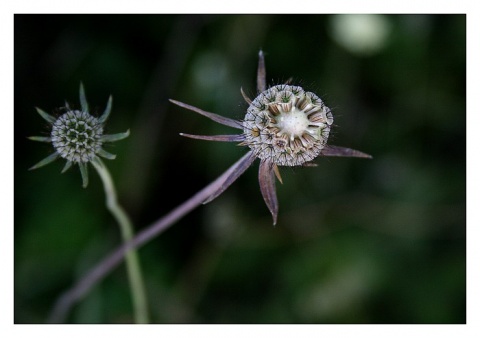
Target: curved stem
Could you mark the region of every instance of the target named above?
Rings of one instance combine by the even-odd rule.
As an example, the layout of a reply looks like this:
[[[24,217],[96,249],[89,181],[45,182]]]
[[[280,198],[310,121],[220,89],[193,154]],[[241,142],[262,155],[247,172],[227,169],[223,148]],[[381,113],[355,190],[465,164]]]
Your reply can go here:
[[[88,272],[71,288],[65,292],[58,298],[50,315],[49,320],[50,323],[59,323],[63,322],[72,306],[86,294],[94,285],[100,281],[121,262],[125,254],[133,249],[141,246],[154,238],[164,231],[181,218],[200,205],[216,191],[221,188],[225,181],[252,155],[250,151],[234,164],[214,181],[197,193],[154,223],[142,231],[138,233],[136,237],[125,243],[107,256],[102,260]]]
[[[135,318],[135,322],[138,324],[148,323],[148,310],[142,274],[137,254],[133,247],[125,252],[125,257],[134,308]],[[110,173],[99,157],[97,157],[91,162],[97,171],[102,180],[106,196],[106,205],[119,224],[124,243],[129,242],[133,237],[133,231],[131,221],[123,209],[118,203],[116,191]]]

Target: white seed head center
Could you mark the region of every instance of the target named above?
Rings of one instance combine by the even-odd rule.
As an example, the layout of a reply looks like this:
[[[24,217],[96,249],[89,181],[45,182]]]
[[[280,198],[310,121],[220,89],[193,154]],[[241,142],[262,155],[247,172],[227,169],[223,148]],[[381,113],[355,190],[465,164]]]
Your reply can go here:
[[[308,129],[309,121],[306,115],[303,111],[299,110],[295,107],[292,107],[292,109],[290,112],[286,112],[282,114],[278,117],[277,125],[282,133],[288,134],[291,140],[292,140],[296,137],[300,136]]]

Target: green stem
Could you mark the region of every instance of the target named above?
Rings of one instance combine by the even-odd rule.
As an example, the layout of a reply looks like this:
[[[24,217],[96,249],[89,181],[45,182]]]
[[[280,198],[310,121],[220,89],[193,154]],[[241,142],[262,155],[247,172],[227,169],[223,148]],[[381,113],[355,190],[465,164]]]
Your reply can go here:
[[[136,250],[132,248],[128,250],[125,256],[134,309],[136,323],[141,324],[148,323],[148,314],[146,297],[142,275],[140,266]],[[120,205],[118,204],[116,192],[110,173],[99,157],[97,157],[91,162],[97,171],[103,183],[106,196],[106,205],[119,224],[123,240],[125,243],[129,241],[133,238],[133,231],[130,219]]]

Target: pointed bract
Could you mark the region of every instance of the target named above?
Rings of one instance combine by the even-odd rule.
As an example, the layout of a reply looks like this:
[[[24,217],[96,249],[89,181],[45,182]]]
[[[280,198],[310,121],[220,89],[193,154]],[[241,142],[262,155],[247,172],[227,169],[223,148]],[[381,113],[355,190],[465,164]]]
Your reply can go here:
[[[244,93],[243,88],[240,88],[241,93],[245,101],[250,105],[252,102],[252,100]]]
[[[86,188],[88,185],[89,180],[88,175],[88,168],[86,164],[80,162],[79,165],[80,170],[82,178],[82,184],[83,188]]]
[[[283,183],[283,181],[281,176],[279,170],[278,166],[275,164],[273,164],[273,170],[277,178],[282,185]]]
[[[62,174],[66,172],[70,167],[71,169],[71,167],[73,163],[72,161],[67,160],[67,161],[64,167],[61,172]]]
[[[111,111],[113,99],[111,95],[108,100],[107,105],[103,114],[100,116],[99,121],[101,123],[105,123],[109,116]]]
[[[52,162],[59,157],[59,154],[56,152],[48,156],[39,162],[35,165],[28,169],[31,170],[37,169],[48,164]]]
[[[89,112],[88,102],[87,102],[84,88],[83,83],[80,83],[79,97],[81,106],[83,112]]]
[[[52,141],[50,137],[36,136],[32,136],[27,138],[33,141],[46,142],[48,143]]]
[[[102,135],[99,139],[103,142],[113,142],[118,141],[124,139],[130,135],[130,131],[129,130],[125,131],[127,132],[114,134],[106,135]]]
[[[371,159],[373,157],[370,155],[353,149],[342,147],[331,145],[327,145],[321,152],[322,157],[323,156],[342,157],[350,157],[367,158]]]
[[[278,202],[276,193],[274,172],[273,168],[273,164],[265,160],[261,160],[259,168],[259,179],[260,189],[265,202],[272,215],[273,219],[273,224],[275,225],[277,221],[278,209]]]
[[[45,119],[48,123],[53,124],[56,120],[56,118],[50,115],[41,109],[37,107],[36,108],[36,109],[40,116]]]
[[[213,136],[205,135],[195,135],[183,133],[180,133],[181,136],[194,139],[206,140],[211,141],[232,142],[240,142],[244,140],[244,135],[242,134],[230,135],[211,135]]]
[[[97,153],[98,155],[108,159],[111,160],[115,159],[116,157],[117,156],[106,151],[102,148],[101,147]]]
[[[204,111],[200,109],[190,105],[171,99],[169,101],[183,108],[193,111],[202,115],[218,123],[235,128],[244,130],[243,129],[242,123],[238,121],[212,113]]]
[[[262,49],[259,52],[259,57],[257,73],[257,89],[258,93],[260,93],[266,90],[266,70],[264,56]]]

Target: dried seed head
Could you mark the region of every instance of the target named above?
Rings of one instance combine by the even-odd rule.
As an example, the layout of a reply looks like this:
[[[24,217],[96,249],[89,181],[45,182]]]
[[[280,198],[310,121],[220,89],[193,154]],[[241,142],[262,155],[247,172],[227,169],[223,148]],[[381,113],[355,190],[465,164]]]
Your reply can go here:
[[[266,76],[264,54],[260,50],[257,77],[257,89],[260,94],[252,102],[241,89],[242,96],[249,105],[247,112],[243,121],[238,121],[199,109],[193,106],[174,100],[169,100],[174,104],[202,115],[218,123],[243,130],[241,135],[196,135],[180,133],[184,136],[197,139],[215,141],[238,142],[243,146],[249,146],[251,150],[223,174],[219,179],[214,182],[217,186],[212,189],[204,203],[208,203],[218,196],[242,174],[253,162],[257,157],[261,159],[259,169],[259,179],[260,189],[265,202],[273,217],[273,223],[276,223],[278,212],[278,203],[275,186],[275,176],[282,183],[278,166],[295,166],[299,165],[310,166],[315,165],[309,162],[318,156],[335,156],[371,158],[371,156],[355,150],[326,144],[333,121],[333,116],[329,108],[325,106],[320,98],[311,92],[305,92],[301,87],[288,85],[278,85],[266,90]]]
[[[243,124],[245,140],[243,144],[247,145],[255,152],[256,156],[262,159],[267,159],[280,166],[296,166],[312,160],[320,154],[321,150],[325,147],[333,120],[333,116],[329,108],[325,106],[321,99],[313,93],[304,91],[301,87],[288,85],[277,85],[259,94],[251,103],[247,111]]]
[[[101,137],[103,133],[103,125],[99,122],[97,118],[93,117],[89,113],[76,110],[72,110],[62,115],[53,123],[52,127],[51,136],[52,144],[61,157],[75,163],[86,163],[92,160],[100,150],[102,144]]]

